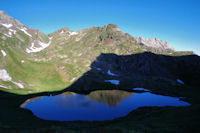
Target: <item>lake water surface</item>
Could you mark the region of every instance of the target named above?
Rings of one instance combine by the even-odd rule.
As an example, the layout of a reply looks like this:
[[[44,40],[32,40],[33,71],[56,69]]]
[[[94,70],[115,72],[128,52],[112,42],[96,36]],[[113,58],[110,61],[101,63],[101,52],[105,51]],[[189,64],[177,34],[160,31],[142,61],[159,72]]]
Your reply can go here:
[[[128,92],[119,90],[105,90],[101,91],[94,91],[87,95],[79,94],[71,92],[66,92],[62,94],[54,96],[45,96],[37,97],[29,99],[22,104],[21,107],[31,110],[36,116],[42,119],[48,120],[69,121],[82,120],[89,121],[98,120],[96,121],[110,120],[124,116],[131,112],[139,107],[152,106],[183,106],[190,105],[189,103],[179,100],[179,98],[172,97],[153,94],[149,92],[139,93]]]

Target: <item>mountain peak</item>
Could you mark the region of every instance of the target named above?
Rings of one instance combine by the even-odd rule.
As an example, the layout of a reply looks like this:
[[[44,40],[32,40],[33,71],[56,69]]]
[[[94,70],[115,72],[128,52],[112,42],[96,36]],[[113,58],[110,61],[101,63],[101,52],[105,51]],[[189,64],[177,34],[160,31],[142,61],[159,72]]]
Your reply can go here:
[[[0,21],[6,20],[10,20],[13,19],[13,18],[7,15],[7,13],[1,10],[0,11]]]
[[[16,20],[8,15],[7,14],[7,13],[1,10],[0,11],[0,24],[5,24],[10,25],[8,24],[13,25],[14,25],[18,27],[20,27],[24,26],[22,23],[17,20]]]
[[[71,30],[67,27],[64,27],[59,30],[57,31],[60,32],[67,32]]]
[[[117,25],[113,24],[108,24],[106,27],[109,29],[111,29],[115,31],[121,31],[121,30]]]
[[[115,24],[108,24],[107,27],[116,28],[117,28],[119,27]]]
[[[1,10],[0,11],[0,16],[3,15],[7,15],[6,12],[5,12]]]

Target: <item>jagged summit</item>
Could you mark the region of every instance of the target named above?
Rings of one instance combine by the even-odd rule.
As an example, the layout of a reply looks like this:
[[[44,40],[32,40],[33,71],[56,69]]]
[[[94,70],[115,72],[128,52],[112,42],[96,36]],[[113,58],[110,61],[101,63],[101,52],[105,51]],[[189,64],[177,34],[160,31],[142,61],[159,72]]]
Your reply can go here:
[[[175,50],[170,46],[170,44],[168,42],[160,40],[161,39],[155,38],[149,39],[142,37],[135,37],[135,40],[139,43],[143,45],[151,48],[156,49],[161,52],[166,50],[173,51]]]

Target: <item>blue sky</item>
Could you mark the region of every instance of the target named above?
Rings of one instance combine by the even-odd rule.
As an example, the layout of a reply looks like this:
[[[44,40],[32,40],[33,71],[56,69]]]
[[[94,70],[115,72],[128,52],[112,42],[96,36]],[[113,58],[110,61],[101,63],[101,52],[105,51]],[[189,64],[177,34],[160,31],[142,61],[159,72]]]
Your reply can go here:
[[[168,41],[176,50],[191,50],[200,55],[200,0],[1,0],[0,5],[0,10],[4,10],[7,14],[22,22],[24,24],[32,28],[39,29],[46,33],[50,33],[59,29],[63,27],[67,27],[73,30],[78,30],[95,26],[101,26],[106,25],[110,23],[117,24],[122,30],[122,31],[130,34],[133,36],[142,36],[148,38],[152,38],[154,37],[159,38],[164,41]]]

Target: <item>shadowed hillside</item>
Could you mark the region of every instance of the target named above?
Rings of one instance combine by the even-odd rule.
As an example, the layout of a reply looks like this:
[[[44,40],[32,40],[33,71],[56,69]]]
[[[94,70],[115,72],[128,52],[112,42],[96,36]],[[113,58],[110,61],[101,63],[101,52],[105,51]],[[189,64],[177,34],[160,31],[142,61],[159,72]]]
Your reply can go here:
[[[88,91],[100,89],[122,89],[129,90],[138,87],[147,88],[155,91],[155,89],[161,89],[156,91],[168,90],[173,87],[186,85],[193,86],[200,86],[199,78],[200,80],[200,57],[196,55],[180,56],[173,56],[159,55],[148,52],[143,53],[130,55],[126,55],[106,54],[102,54],[98,57],[96,59],[91,65],[91,69],[68,88],[75,90]],[[107,82],[110,80],[114,80],[119,81],[118,85]]]
[[[199,93],[199,87],[200,57],[195,55],[175,57],[153,54],[148,52],[139,54],[119,56],[114,54],[102,54],[91,64],[91,70],[85,73],[84,75],[68,88],[61,91],[41,93],[23,96],[21,95],[12,94],[0,91],[0,101],[1,105],[0,116],[0,131],[7,132],[23,131],[38,132],[76,132],[84,131],[85,132],[104,132],[110,133],[118,131],[119,132],[130,132],[134,131],[145,132],[163,132],[161,131],[170,132],[179,132],[197,131],[199,127],[199,104],[200,100],[198,95]],[[93,90],[102,89],[102,90],[117,89],[132,91],[133,87],[142,87],[150,89],[154,93],[160,93],[167,95],[181,97],[185,97],[184,100],[189,102],[193,105],[185,107],[148,107],[140,108],[121,118],[110,121],[100,122],[63,122],[49,121],[38,119],[28,110],[20,108],[20,105],[28,99],[33,98],[38,96],[55,95],[68,91],[72,91],[82,93],[89,93]],[[111,95],[120,99],[122,98],[115,94],[104,93],[106,94],[95,97],[90,97],[90,93],[88,96],[93,99],[107,102],[109,104],[115,105],[114,101],[103,98]],[[104,82],[110,80],[119,80],[119,85],[111,82]],[[184,84],[180,84],[177,79],[183,80]],[[128,96],[125,92],[124,97]],[[177,119],[173,119],[175,115]],[[120,129],[116,128],[120,126]]]

